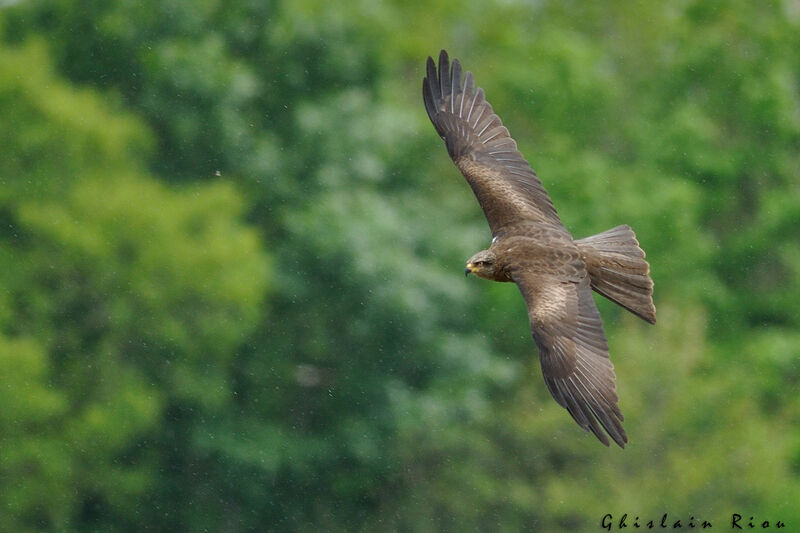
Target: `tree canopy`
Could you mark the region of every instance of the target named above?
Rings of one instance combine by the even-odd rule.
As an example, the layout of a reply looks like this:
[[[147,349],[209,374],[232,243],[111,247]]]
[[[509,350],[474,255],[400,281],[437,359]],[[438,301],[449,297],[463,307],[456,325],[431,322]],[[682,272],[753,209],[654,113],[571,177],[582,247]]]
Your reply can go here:
[[[800,15],[792,2],[439,2],[434,6],[404,2],[245,1],[31,1],[0,3],[0,444],[0,531],[336,531],[593,530],[605,515],[708,520],[723,527],[732,513],[800,525],[800,394],[800,238]],[[547,188],[567,228],[578,238],[624,223],[633,226],[651,265],[659,323],[653,328],[599,298],[631,444],[624,451],[606,449],[572,423],[543,386],[524,306],[515,287],[463,279],[463,260],[487,245],[490,235],[481,211],[426,117],[420,93],[425,59],[443,47],[470,69]]]

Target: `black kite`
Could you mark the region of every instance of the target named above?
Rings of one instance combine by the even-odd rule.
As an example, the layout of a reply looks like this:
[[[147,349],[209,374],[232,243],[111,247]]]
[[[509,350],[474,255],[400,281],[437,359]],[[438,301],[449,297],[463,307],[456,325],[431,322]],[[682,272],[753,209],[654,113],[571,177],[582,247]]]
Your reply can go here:
[[[427,60],[427,74],[423,81],[423,97],[427,112],[455,164],[468,181],[486,216],[493,236],[491,246],[468,260],[465,272],[490,280],[516,283],[527,305],[533,337],[538,348],[544,380],[556,401],[569,412],[579,425],[608,446],[610,442],[603,430],[622,448],[627,441],[616,391],[615,377],[600,316],[591,294],[592,289],[652,324],[656,321],[649,266],[631,228],[623,225],[584,239],[575,240],[561,222],[551,200],[533,170],[517,149],[516,143],[486,100],[482,89],[475,87],[472,73],[467,71],[462,81],[462,69],[458,60],[450,61],[444,49],[439,56],[438,72],[432,57]]]

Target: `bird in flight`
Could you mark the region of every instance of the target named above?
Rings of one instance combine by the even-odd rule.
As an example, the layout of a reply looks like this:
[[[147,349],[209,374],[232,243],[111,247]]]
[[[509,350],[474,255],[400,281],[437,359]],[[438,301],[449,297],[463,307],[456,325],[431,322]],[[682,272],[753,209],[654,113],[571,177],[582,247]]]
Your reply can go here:
[[[467,71],[462,80],[462,68],[457,58],[451,62],[443,49],[439,56],[438,70],[433,58],[428,57],[426,75],[423,81],[423,100],[429,117],[446,146],[448,153],[471,187],[487,219],[493,237],[489,248],[479,252],[467,261],[465,273],[495,281],[516,283],[526,303],[533,337],[538,348],[543,377],[552,396],[585,430],[590,431],[606,446],[610,444],[608,435],[623,449],[628,438],[622,426],[624,418],[618,406],[614,369],[610,360],[601,318],[591,294],[592,289],[650,323],[656,323],[656,313],[652,298],[653,285],[644,253],[630,227],[623,225],[576,241],[563,225],[544,187],[485,98],[483,89],[475,87],[472,73]]]

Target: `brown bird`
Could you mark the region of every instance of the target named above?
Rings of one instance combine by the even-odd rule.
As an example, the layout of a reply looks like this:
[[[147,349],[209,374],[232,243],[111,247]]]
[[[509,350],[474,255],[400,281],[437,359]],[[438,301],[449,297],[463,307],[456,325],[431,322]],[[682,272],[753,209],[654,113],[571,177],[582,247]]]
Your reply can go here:
[[[473,190],[486,216],[493,236],[491,245],[468,260],[465,273],[495,281],[516,283],[527,305],[532,334],[538,349],[544,379],[554,399],[569,412],[578,424],[608,446],[606,431],[621,448],[628,442],[622,424],[624,418],[618,406],[614,370],[610,360],[602,322],[591,293],[592,289],[650,323],[656,323],[655,309],[652,299],[653,285],[644,253],[630,227],[625,224],[593,236],[575,240],[561,222],[545,189],[485,97],[482,88],[475,88],[472,72],[466,72],[462,83],[461,64],[455,58],[451,66],[447,52],[441,50],[438,71],[432,58],[428,56],[426,76],[423,81],[423,97],[428,116],[445,143],[450,156]]]

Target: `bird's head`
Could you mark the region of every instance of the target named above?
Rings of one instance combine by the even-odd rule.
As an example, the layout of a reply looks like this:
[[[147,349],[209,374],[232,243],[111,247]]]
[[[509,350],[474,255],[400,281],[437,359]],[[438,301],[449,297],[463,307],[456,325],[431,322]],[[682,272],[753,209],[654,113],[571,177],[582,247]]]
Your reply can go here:
[[[484,250],[477,253],[468,260],[465,267],[465,275],[473,274],[479,277],[487,279],[495,279],[497,274],[496,269],[496,254],[490,250]]]

